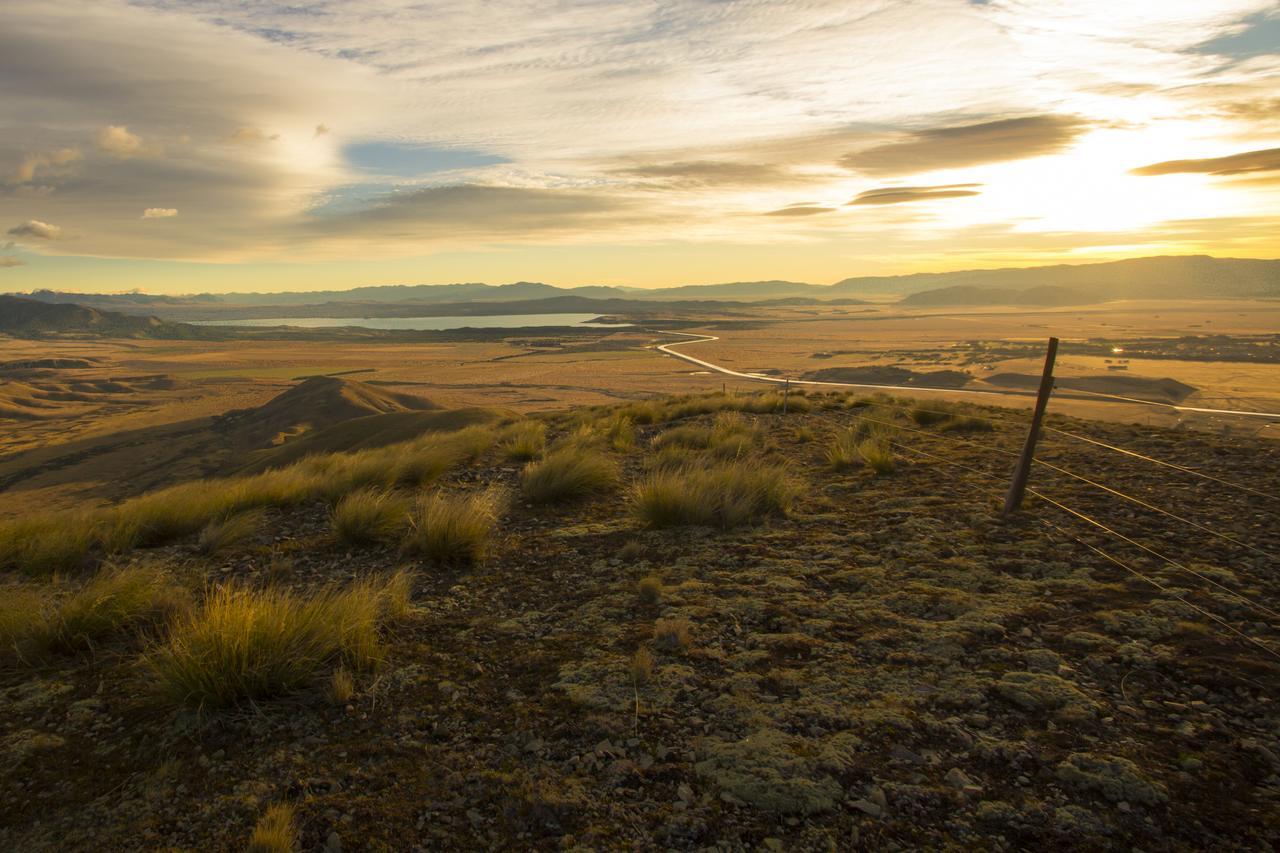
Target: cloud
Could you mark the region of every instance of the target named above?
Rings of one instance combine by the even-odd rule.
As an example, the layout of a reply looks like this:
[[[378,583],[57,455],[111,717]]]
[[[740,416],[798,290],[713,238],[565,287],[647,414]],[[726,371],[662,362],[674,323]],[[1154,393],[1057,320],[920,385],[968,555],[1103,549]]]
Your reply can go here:
[[[629,201],[601,193],[572,190],[483,185],[453,185],[397,191],[358,209],[336,214],[321,214],[311,217],[299,227],[313,237],[383,241],[422,241],[447,242],[459,240],[506,241],[528,238],[540,240],[559,235],[573,236],[602,227],[632,224],[645,218]]]
[[[782,208],[770,211],[764,214],[765,216],[786,217],[799,217],[832,212],[835,208],[821,206],[804,203],[798,203]]]
[[[26,265],[26,262],[18,258],[11,256],[0,256],[0,268],[11,268]]]
[[[612,173],[647,179],[668,179],[677,184],[688,186],[773,185],[795,181],[795,176],[779,166],[770,164],[707,160],[678,162],[646,164],[615,169]]]
[[[9,229],[7,233],[12,236],[23,237],[31,237],[48,240],[58,240],[62,234],[62,228],[56,225],[33,219]]]
[[[1280,170],[1280,148],[1271,148],[1215,158],[1165,161],[1133,169],[1130,174],[1145,176],[1185,173],[1205,173],[1216,176],[1229,176],[1259,172]]]
[[[117,158],[124,159],[154,153],[154,149],[147,145],[141,137],[121,125],[110,125],[101,129],[97,136],[96,143],[99,150]]]
[[[265,142],[278,140],[280,137],[279,133],[269,135],[260,129],[255,127],[240,127],[233,132],[229,137],[230,141],[243,144],[257,144]],[[317,133],[316,136],[321,135]]]
[[[23,156],[18,166],[9,173],[7,182],[16,185],[28,184],[40,178],[57,177],[69,173],[71,166],[82,159],[81,151],[73,147],[64,147],[38,153],[30,153]]]
[[[146,208],[143,213],[141,218],[145,219],[162,218],[170,218],[178,215],[178,210],[174,208]]]
[[[1079,117],[1062,115],[1040,115],[1028,117],[1005,119],[967,125],[932,128],[911,133],[904,139],[849,154],[839,160],[841,166],[864,173],[878,175],[910,174],[1030,158],[1058,152],[1067,148],[1089,127],[1089,123]]]
[[[941,199],[976,196],[981,194],[972,188],[983,185],[972,183],[933,186],[888,187],[860,192],[848,205],[882,205]]]
[[[313,136],[317,137],[321,136],[330,132],[330,130],[325,124],[321,123],[321,124],[316,125]]]

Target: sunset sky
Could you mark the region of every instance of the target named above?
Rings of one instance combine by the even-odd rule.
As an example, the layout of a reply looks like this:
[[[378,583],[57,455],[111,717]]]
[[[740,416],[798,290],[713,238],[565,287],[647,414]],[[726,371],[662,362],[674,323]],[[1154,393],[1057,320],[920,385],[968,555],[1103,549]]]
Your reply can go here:
[[[780,278],[826,283],[851,276],[1198,253],[1280,258],[1280,3],[1251,0],[757,0],[750,2],[383,0],[308,2],[6,0],[0,20],[0,290],[193,292],[351,287],[370,284],[537,280],[560,284],[661,285]]]

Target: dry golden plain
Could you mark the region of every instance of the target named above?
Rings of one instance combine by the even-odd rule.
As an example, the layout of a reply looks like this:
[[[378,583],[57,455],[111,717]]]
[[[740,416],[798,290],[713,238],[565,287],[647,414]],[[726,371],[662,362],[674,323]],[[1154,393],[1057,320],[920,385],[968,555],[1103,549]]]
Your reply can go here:
[[[0,418],[0,516],[35,508],[111,500],[168,482],[217,473],[244,450],[219,439],[214,425],[225,412],[260,406],[311,375],[339,375],[387,390],[422,396],[443,407],[483,406],[519,412],[559,409],[671,394],[753,386],[752,381],[703,370],[653,349],[677,338],[637,327],[551,340],[534,330],[514,330],[499,339],[420,343],[386,340],[262,340],[202,341],[0,338],[0,363],[55,358],[98,359],[92,367],[40,372],[37,382],[107,381],[131,388],[141,379],[165,377],[164,386],[50,403],[36,418]],[[999,373],[1039,374],[1040,357],[1034,349],[1010,358],[993,356],[975,363],[965,342],[1038,346],[1052,334],[1067,342],[1093,339],[1162,338],[1209,334],[1256,335],[1280,331],[1280,303],[1269,301],[1122,302],[1056,309],[905,310],[895,305],[767,306],[709,318],[676,317],[680,331],[716,335],[720,340],[685,344],[684,352],[730,369],[796,378],[821,368],[885,365],[928,371],[964,368],[978,380]],[[1125,376],[1174,379],[1197,388],[1184,405],[1280,412],[1280,363],[1131,358]],[[1085,418],[1280,434],[1280,424],[1271,421],[1204,415],[1063,394],[1056,396],[1051,409]],[[952,398],[1017,408],[1029,407],[1029,397],[996,392],[979,396],[921,389],[909,393],[926,399]],[[1108,359],[1064,353],[1058,358],[1058,377],[1106,375]],[[14,382],[0,376],[0,395]]]

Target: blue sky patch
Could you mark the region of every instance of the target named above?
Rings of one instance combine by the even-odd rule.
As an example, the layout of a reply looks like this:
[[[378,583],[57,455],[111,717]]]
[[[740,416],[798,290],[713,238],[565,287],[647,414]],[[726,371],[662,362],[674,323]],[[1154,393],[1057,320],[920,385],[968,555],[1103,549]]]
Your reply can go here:
[[[1247,26],[1238,32],[1213,39],[1196,46],[1194,52],[1204,54],[1218,55],[1238,60],[1259,56],[1280,53],[1280,17],[1273,13],[1258,12],[1241,20]]]
[[[512,162],[506,158],[479,150],[460,148],[444,148],[427,145],[389,142],[366,142],[347,146],[343,153],[349,163],[359,169],[368,173],[407,178],[439,172],[475,168]]]

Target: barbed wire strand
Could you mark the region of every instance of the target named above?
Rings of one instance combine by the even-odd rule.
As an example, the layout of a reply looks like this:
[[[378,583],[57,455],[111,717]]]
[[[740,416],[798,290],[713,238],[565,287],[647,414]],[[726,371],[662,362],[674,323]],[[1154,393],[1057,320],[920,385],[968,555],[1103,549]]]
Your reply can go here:
[[[1274,657],[1280,660],[1280,653],[1256,638],[1244,633],[1219,616],[1189,601],[1179,594],[1112,555],[1074,535],[1060,526],[1040,517],[1036,518],[1047,526],[1053,528],[1104,558],[1134,575],[1199,613],[1219,624],[1235,635],[1262,649]]]
[[[1035,489],[1028,488],[1026,492],[1096,527],[1106,533],[1198,578],[1234,598],[1275,619],[1280,619],[1280,614],[1263,604],[1258,603],[1244,595],[1235,591],[1167,556],[1119,532],[1086,514],[1067,506]]]
[[[1055,427],[1044,425],[1044,430],[1104,448],[1111,451],[1157,465],[1165,467],[1208,480],[1224,486],[1271,499],[1280,499],[1280,495],[1259,490],[1248,486],[1223,479],[1210,474],[1153,457],[1122,447]]]
[[[1036,457],[1034,457],[1033,462],[1142,507],[1197,529],[1205,533],[1272,559],[1280,559],[1267,551],[1202,524],[1178,515],[1146,501]]]

